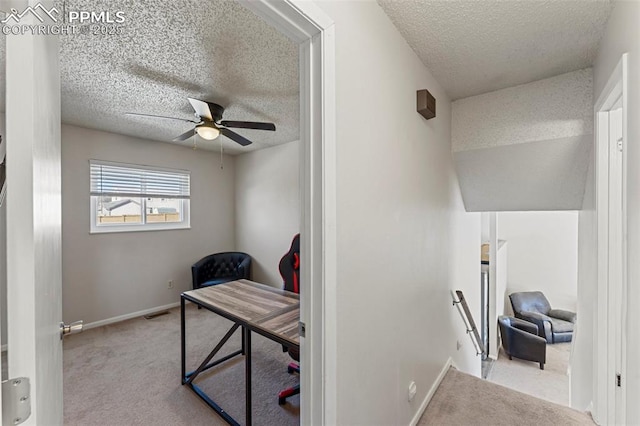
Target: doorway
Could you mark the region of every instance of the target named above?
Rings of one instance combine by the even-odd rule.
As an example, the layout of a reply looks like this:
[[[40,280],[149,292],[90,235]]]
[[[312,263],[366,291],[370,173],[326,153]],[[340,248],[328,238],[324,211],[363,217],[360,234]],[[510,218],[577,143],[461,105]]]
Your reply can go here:
[[[569,365],[573,338],[574,316],[582,317],[577,308],[578,290],[578,233],[579,211],[501,211],[493,213],[482,213],[494,219],[489,221],[491,232],[483,233],[483,242],[496,247],[489,262],[493,276],[489,304],[494,316],[490,320],[489,356],[494,360],[486,378],[495,383],[565,406],[570,406],[570,388]],[[523,299],[534,309],[540,309],[540,313],[546,315],[560,327],[564,327],[568,335],[557,335],[548,330],[539,328],[532,335],[510,334],[505,321],[515,321],[519,318],[534,324],[535,319],[525,313],[518,301]],[[519,343],[526,342],[530,345],[528,350],[520,353],[525,359],[520,358],[512,352],[508,354],[510,339]],[[535,362],[537,349],[544,350],[544,358],[537,358],[543,362],[544,370]],[[501,316],[505,316],[501,328],[496,324]],[[516,313],[511,298],[512,294],[515,298]],[[501,336],[503,330],[507,333],[507,337]],[[558,311],[551,315],[550,308]],[[568,318],[565,323],[560,317]]]
[[[335,221],[335,98],[333,31],[333,22],[313,4],[292,4],[264,0],[244,4],[299,44],[301,61],[301,143],[302,183],[304,194],[301,227],[303,238],[301,251],[306,253],[301,266],[302,279],[309,283],[310,290],[301,299],[301,319],[307,331],[302,343],[302,362],[305,367],[301,376],[302,394],[302,423],[333,423],[337,404],[335,400],[335,264],[336,254]],[[46,252],[27,247],[28,256],[24,256],[24,262],[9,265],[10,281],[9,304],[14,307],[9,312],[9,340],[16,364],[15,373],[32,377],[33,395],[50,395],[39,400],[48,404],[44,407],[34,405],[30,422],[61,424],[61,401],[53,396],[60,396],[61,377],[46,380],[41,367],[48,364],[52,368],[45,368],[49,373],[59,371],[60,361],[58,354],[51,360],[48,354],[58,352],[59,344],[51,351],[47,350],[59,337],[60,314],[55,312],[51,318],[42,316],[36,308],[47,303],[52,306],[51,298],[60,299],[60,271],[48,267],[57,261],[42,262]],[[53,144],[53,150],[59,150],[59,102],[55,101],[56,67],[48,65],[57,63],[57,43],[45,44],[26,38],[13,38],[7,47],[7,86],[15,89],[7,93],[7,110],[12,111],[10,139],[21,140],[20,129],[36,129],[42,132],[28,135],[28,143]],[[30,151],[30,144],[15,144],[9,156],[15,164],[8,172],[8,181],[14,185],[13,194],[20,194],[22,203],[13,203],[10,221],[33,216],[34,206],[27,201],[33,199],[33,193],[43,186],[48,192],[47,202],[59,200],[59,187],[45,185],[44,172],[59,169],[59,158],[51,157],[34,182],[22,177],[39,164]],[[8,239],[10,250],[21,241],[29,241],[35,224],[23,219],[19,230],[10,223],[14,235]],[[24,281],[17,271],[35,269],[35,275],[46,274],[52,279],[40,283],[49,287],[40,290],[35,280]],[[46,230],[52,237],[52,244],[47,247],[57,253],[55,237],[60,231],[59,223],[48,221]],[[35,90],[43,80],[51,91],[51,97],[38,96]],[[38,105],[37,114],[18,114],[32,104]],[[55,121],[51,126],[43,125],[42,116]],[[19,51],[25,61],[11,60]],[[59,212],[55,205],[47,207]],[[30,88],[26,95],[21,90]],[[25,74],[25,67],[32,71]]]

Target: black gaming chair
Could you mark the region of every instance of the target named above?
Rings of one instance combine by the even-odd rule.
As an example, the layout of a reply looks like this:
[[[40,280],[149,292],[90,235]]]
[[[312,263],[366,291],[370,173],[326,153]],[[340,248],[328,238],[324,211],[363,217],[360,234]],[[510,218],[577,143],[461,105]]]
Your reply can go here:
[[[279,270],[284,282],[284,289],[295,293],[299,293],[299,275],[300,259],[299,255],[300,249],[300,233],[294,236],[289,250],[282,258],[279,264]],[[299,350],[291,347],[288,348],[283,346],[284,350],[288,351],[290,356],[296,361],[289,364],[287,369],[290,375],[295,372],[299,373],[300,369],[297,363],[299,360]],[[281,406],[286,403],[286,398],[300,393],[300,384],[282,391],[278,394],[278,401]]]

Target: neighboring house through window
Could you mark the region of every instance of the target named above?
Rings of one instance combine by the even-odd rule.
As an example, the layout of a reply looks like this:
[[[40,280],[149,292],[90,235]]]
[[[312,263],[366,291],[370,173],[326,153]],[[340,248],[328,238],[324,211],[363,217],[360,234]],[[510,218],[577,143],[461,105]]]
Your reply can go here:
[[[190,199],[190,171],[151,167],[147,166],[90,160],[91,227],[91,233],[139,231],[152,230],[185,229],[190,225],[189,209]]]

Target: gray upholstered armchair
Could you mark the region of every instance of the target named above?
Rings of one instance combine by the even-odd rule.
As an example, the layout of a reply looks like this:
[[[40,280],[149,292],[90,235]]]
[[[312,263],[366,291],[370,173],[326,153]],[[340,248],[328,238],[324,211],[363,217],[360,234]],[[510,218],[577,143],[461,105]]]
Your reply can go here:
[[[501,315],[498,319],[503,349],[511,360],[514,357],[539,363],[540,369],[544,370],[544,365],[546,361],[546,340],[538,335],[538,327],[533,323],[515,318]]]
[[[570,342],[572,339],[573,330],[576,319],[576,313],[559,309],[552,309],[549,302],[542,292],[536,291],[531,292],[523,292],[513,293],[509,296],[514,313],[516,317],[528,321],[537,325],[538,329],[538,335],[545,338],[548,343]]]

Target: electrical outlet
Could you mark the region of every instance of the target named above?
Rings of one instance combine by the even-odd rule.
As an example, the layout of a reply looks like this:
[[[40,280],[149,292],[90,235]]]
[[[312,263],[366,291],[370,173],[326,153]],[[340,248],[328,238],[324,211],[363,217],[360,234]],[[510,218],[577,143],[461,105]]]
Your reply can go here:
[[[417,389],[416,383],[413,381],[409,384],[408,393],[408,401],[412,401],[416,395]]]
[[[170,289],[173,289],[173,280],[169,280],[168,283],[168,287],[166,288]]]

